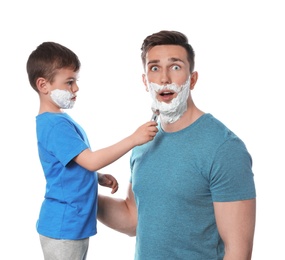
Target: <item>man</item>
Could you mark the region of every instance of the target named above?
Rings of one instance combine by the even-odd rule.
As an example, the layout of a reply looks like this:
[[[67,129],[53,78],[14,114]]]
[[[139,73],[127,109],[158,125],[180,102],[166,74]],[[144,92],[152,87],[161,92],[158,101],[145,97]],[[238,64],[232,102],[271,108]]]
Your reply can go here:
[[[256,196],[251,157],[242,141],[224,125],[210,114],[204,112],[197,108],[192,99],[191,92],[194,88],[198,78],[198,73],[194,71],[195,59],[195,54],[186,36],[179,32],[173,31],[161,31],[148,36],[143,42],[141,55],[144,68],[143,81],[153,100],[153,110],[159,110],[159,131],[153,141],[133,149],[131,157],[131,181],[126,199],[114,199],[107,196],[100,195],[98,217],[99,221],[116,230],[132,236],[136,236],[136,246],[135,259],[140,260],[176,259],[199,260],[246,260],[251,259],[255,226]]]

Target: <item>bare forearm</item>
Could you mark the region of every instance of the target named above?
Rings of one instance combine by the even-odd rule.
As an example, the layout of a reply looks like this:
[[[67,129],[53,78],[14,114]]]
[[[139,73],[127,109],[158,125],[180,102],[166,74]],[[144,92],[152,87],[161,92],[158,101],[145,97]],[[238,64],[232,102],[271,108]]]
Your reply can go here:
[[[136,216],[136,212],[129,208],[125,200],[116,198],[112,198],[107,196],[102,195],[98,195],[98,210],[97,217],[100,222],[109,227],[119,232],[126,234],[130,236],[135,236],[136,232],[136,222],[137,224]]]
[[[135,139],[134,138],[130,136],[113,145],[100,149],[96,151],[92,152],[92,165],[93,169],[91,170],[95,171],[99,170],[108,165],[114,162],[127,153],[133,148],[137,145],[136,144],[133,139]]]
[[[135,146],[135,142],[134,142],[132,137],[130,136],[126,138],[115,144],[105,148],[100,149],[96,151],[91,151],[90,149],[86,149],[80,153],[77,157],[74,158],[75,162],[82,166],[90,171],[97,171],[109,165],[117,160],[128,152]]]
[[[86,149],[79,154],[79,155],[74,158],[75,162],[87,169],[91,171],[97,171],[114,162],[124,155],[136,146],[143,144],[152,140],[157,132],[156,122],[152,122],[150,121],[141,126],[132,134],[118,142],[108,147],[100,149],[96,151],[91,151],[90,149]]]

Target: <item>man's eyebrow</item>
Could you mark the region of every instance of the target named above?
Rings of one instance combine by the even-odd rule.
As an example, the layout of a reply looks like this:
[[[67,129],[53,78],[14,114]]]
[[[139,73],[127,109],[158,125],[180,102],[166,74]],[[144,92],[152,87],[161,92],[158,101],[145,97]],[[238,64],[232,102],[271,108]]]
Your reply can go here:
[[[184,61],[178,58],[172,57],[168,59],[169,61],[173,62],[177,62],[178,61],[184,63]]]
[[[149,61],[148,61],[147,65],[151,64],[158,63],[161,61],[159,60],[151,60]]]
[[[172,57],[168,59],[168,61],[173,62],[179,62],[186,63],[184,61],[179,58],[173,57]],[[160,62],[160,60],[151,60],[149,61],[148,61],[147,65],[152,64],[156,64]]]

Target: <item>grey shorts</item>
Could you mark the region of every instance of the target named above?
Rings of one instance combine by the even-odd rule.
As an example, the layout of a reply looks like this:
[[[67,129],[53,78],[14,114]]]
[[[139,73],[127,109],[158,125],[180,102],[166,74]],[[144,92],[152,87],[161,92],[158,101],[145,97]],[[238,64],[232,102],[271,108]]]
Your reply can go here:
[[[55,239],[47,237],[40,235],[40,240],[44,256],[44,260],[86,260],[87,256],[88,249],[89,243],[89,238],[84,239],[80,240],[71,240]]]

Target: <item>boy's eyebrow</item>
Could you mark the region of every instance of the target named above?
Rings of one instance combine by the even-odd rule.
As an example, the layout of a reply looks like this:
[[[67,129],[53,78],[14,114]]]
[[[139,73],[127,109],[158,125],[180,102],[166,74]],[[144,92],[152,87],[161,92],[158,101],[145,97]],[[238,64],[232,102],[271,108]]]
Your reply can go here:
[[[73,77],[70,77],[66,78],[66,80],[77,80],[79,78]]]

